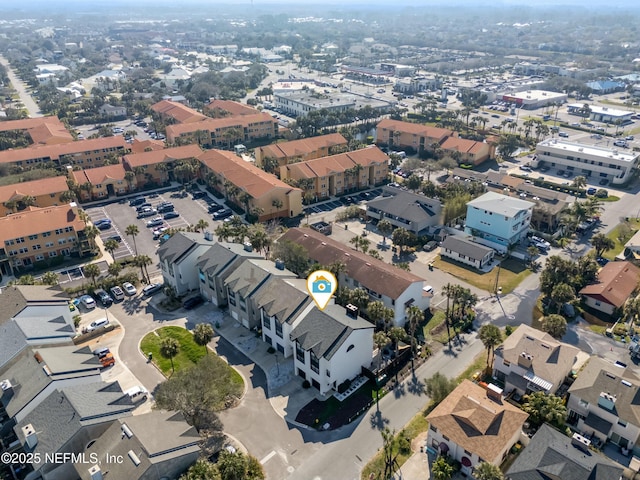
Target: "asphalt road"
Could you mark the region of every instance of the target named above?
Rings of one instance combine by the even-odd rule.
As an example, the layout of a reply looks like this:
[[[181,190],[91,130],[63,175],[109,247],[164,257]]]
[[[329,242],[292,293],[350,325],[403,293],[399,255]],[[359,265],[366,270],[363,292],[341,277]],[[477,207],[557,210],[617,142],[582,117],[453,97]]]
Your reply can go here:
[[[28,116],[34,118],[43,116],[38,106],[26,89],[30,88],[17,77],[6,58],[0,55],[0,63],[6,67],[8,76],[11,82],[13,87],[19,95],[21,101],[28,113]]]

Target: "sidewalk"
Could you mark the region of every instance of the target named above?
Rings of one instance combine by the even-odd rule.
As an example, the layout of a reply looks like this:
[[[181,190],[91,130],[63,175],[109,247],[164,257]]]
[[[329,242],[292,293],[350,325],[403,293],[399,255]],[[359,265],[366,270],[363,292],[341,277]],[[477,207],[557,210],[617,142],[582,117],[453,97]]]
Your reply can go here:
[[[214,327],[214,331],[245,355],[264,372],[267,383],[267,397],[276,414],[288,422],[302,428],[310,428],[307,426],[299,423],[295,420],[300,410],[313,399],[326,400],[327,396],[321,396],[314,388],[302,389],[302,379],[296,376],[294,372],[294,362],[292,357],[285,359],[282,353],[278,352],[272,353],[268,352],[269,345],[264,342],[256,333],[248,330],[224,312],[217,310],[208,310],[201,313],[201,319]]]

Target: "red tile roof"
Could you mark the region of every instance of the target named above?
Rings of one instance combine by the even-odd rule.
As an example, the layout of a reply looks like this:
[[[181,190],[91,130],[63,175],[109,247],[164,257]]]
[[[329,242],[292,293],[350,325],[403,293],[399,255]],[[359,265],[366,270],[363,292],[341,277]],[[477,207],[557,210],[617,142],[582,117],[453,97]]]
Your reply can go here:
[[[144,153],[147,149],[154,150],[161,150],[165,148],[165,145],[163,141],[150,139],[148,140],[140,140],[134,139],[133,143],[130,146],[132,153]]]
[[[411,273],[355,250],[345,245],[309,228],[291,228],[280,238],[303,246],[309,253],[309,257],[314,261],[324,265],[329,265],[334,262],[339,261],[346,263],[346,272],[348,276],[356,280],[363,286],[392,299],[396,299],[410,286],[416,282],[423,283],[423,279]]]
[[[269,193],[275,188],[284,189],[287,191],[298,190],[275,177],[275,176],[264,171],[250,163],[245,161],[231,152],[219,150],[207,150],[197,158],[201,163],[214,172],[221,175],[230,182],[253,197],[257,199]]]
[[[43,208],[31,208],[22,212],[10,215],[0,218],[0,242],[21,237],[25,237],[32,234],[51,231],[68,226],[72,226],[76,232],[85,229],[85,224],[78,216],[77,208],[70,205],[62,205]]]
[[[487,144],[467,139],[456,137],[449,137],[441,144],[441,148],[445,150],[454,150],[463,153],[475,154],[479,152],[484,148],[487,147]]]
[[[449,136],[453,135],[453,131],[448,129],[428,126],[420,124],[400,121],[389,119],[383,119],[378,123],[377,128],[403,132],[441,140]]]
[[[126,149],[127,144],[122,136],[112,136],[93,139],[82,140],[60,144],[33,146],[28,148],[18,149],[13,149],[0,152],[0,163],[11,163],[33,159],[50,159],[53,161],[59,160],[60,156],[77,153],[82,153],[114,148]]]
[[[579,294],[589,296],[593,298],[601,300],[617,308],[622,307],[634,290],[638,287],[638,283],[640,279],[640,270],[630,262],[624,261],[608,262],[598,273],[598,282],[587,286],[580,290]]]
[[[181,159],[194,158],[198,157],[202,153],[202,149],[197,144],[191,144],[182,146],[133,154],[124,155],[124,162],[129,165],[130,168],[173,161]]]
[[[60,193],[68,190],[65,176],[56,176],[15,184],[0,186],[0,203],[6,202],[13,199],[18,199],[27,196],[37,197],[43,195]]]
[[[197,122],[207,118],[206,116],[197,112],[197,111],[179,103],[167,100],[163,100],[150,107],[156,113],[172,118],[181,123]]]
[[[56,116],[49,116],[30,119],[26,119],[0,122],[0,132],[15,130],[26,130],[34,144],[52,144],[72,142],[73,138],[62,122]]]
[[[357,165],[365,167],[375,164],[387,164],[390,158],[377,147],[368,147],[359,150],[323,157],[316,159],[290,164],[285,167],[291,172],[298,172],[294,177],[314,178],[327,176],[331,174],[340,173]]]
[[[241,128],[245,128],[255,124],[266,122],[277,124],[277,120],[265,113],[258,113],[258,114],[238,116],[236,117],[224,117],[215,119],[211,118],[196,122],[172,125],[166,126],[167,137],[174,138],[186,133],[191,133],[200,130],[212,132],[218,129],[231,128],[236,127]]]
[[[232,116],[236,116],[249,115],[260,113],[258,109],[252,107],[238,102],[226,100],[215,99],[206,106],[207,109],[212,110],[221,110],[227,112]]]
[[[282,142],[261,147],[263,157],[283,158],[288,157],[303,156],[314,152],[322,148],[327,148],[339,145],[347,145],[347,141],[339,132],[320,136],[307,138],[286,142]]]
[[[76,182],[81,185],[87,182],[91,183],[93,185],[99,185],[109,181],[110,180],[124,180],[126,171],[122,164],[115,164],[105,166],[80,170],[74,170],[73,175]]]

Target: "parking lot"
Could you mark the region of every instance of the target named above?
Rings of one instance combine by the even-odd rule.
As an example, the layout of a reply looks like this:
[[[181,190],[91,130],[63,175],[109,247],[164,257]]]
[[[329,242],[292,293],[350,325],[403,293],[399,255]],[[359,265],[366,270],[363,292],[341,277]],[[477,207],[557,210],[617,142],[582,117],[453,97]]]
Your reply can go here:
[[[305,215],[309,215],[331,211],[339,207],[352,204],[357,204],[366,200],[370,200],[379,196],[382,194],[382,189],[378,188],[369,191],[356,193],[342,197],[340,200],[335,200],[327,201],[314,205],[309,206],[304,208]]]
[[[162,228],[183,228],[197,224],[199,220],[203,219],[210,225],[206,228],[213,232],[221,222],[214,221],[208,211],[209,205],[214,202],[224,206],[223,200],[214,199],[210,194],[206,193],[203,198],[194,199],[192,194],[182,195],[177,187],[175,190],[157,194],[150,194],[145,196],[145,200],[154,209],[163,202],[171,202],[178,217],[164,220],[164,214],[158,213],[146,218],[137,218],[138,213],[135,206],[129,206],[129,201],[131,197],[101,206],[89,207],[85,209],[93,224],[103,219],[111,220],[109,227],[100,231],[100,238],[104,244],[109,238],[119,237],[119,248],[113,252],[113,256],[116,261],[132,256],[137,252],[141,255],[148,255],[154,262],[149,268],[149,273],[152,277],[160,271],[155,250],[159,247],[159,238],[154,239],[153,231]],[[126,234],[126,230],[129,225],[137,225],[139,233],[134,237]],[[147,227],[147,222],[157,218],[163,219],[161,223],[152,228]]]

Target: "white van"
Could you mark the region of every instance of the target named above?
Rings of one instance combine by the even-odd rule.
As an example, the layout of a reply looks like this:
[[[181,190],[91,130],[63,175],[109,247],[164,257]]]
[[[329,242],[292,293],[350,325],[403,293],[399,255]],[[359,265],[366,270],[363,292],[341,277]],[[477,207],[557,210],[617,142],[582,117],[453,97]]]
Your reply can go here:
[[[144,387],[140,386],[136,386],[127,390],[124,394],[128,395],[132,402],[135,403],[146,401],[148,397],[148,391]]]

